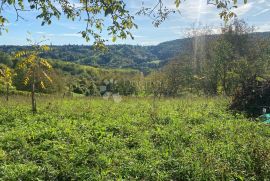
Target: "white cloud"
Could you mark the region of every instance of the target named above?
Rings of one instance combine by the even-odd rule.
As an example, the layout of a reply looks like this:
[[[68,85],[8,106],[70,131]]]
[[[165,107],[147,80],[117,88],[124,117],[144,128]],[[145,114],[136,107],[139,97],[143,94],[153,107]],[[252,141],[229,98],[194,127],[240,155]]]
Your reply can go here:
[[[162,42],[160,41],[142,41],[144,42],[139,43],[143,46],[156,45]]]
[[[146,36],[140,35],[133,35],[134,38],[144,38]]]
[[[12,23],[14,22],[10,23],[9,22],[4,25],[8,27],[14,26],[18,26],[18,23]]]
[[[36,32],[36,34],[46,34],[46,32],[41,31],[37,31],[39,32]]]
[[[57,36],[71,37],[81,37],[81,34],[77,33],[63,33],[65,34],[60,34]]]
[[[265,3],[267,1],[265,0],[259,0],[258,3]]]
[[[186,21],[197,22],[197,24],[200,22],[209,22],[207,23],[219,21],[220,19],[218,15],[218,11],[215,6],[206,4],[206,1],[202,0],[190,0],[188,1],[184,1],[180,6],[180,10],[183,18],[182,19]]]
[[[241,5],[237,8],[233,10],[235,11],[232,11],[238,15],[238,16],[242,16],[249,12],[253,7],[254,3],[255,2],[251,2],[243,5]]]
[[[83,8],[82,3],[73,3],[74,7],[77,8],[82,8],[82,6]]]
[[[261,24],[263,25],[259,25],[255,27],[255,31],[258,32],[265,32],[270,31],[270,24]]]
[[[82,36],[78,33],[67,33],[59,34],[49,33],[41,31],[39,31],[34,33],[39,34],[46,37],[80,37]]]
[[[270,11],[270,9],[264,9],[255,14],[252,16],[258,16],[267,12]]]

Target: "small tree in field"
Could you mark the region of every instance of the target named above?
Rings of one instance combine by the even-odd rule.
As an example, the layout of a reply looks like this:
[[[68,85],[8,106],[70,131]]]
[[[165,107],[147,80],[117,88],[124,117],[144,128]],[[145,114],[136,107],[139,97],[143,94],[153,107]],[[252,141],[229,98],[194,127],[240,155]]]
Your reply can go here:
[[[8,102],[9,98],[9,90],[12,85],[12,79],[13,75],[12,70],[8,67],[4,65],[0,67],[0,74],[1,80],[3,83],[6,89],[6,99]]]
[[[37,113],[36,101],[35,97],[36,87],[38,85],[43,89],[47,88],[45,86],[46,82],[48,82],[52,83],[52,80],[48,74],[49,71],[51,71],[52,67],[48,61],[47,60],[40,57],[40,54],[49,51],[49,47],[45,45],[40,46],[38,43],[34,43],[36,44],[32,44],[33,48],[33,50],[17,52],[16,57],[21,57],[23,58],[21,62],[19,64],[19,68],[24,70],[25,71],[24,78],[24,85],[31,85],[31,89],[32,109],[33,113]]]

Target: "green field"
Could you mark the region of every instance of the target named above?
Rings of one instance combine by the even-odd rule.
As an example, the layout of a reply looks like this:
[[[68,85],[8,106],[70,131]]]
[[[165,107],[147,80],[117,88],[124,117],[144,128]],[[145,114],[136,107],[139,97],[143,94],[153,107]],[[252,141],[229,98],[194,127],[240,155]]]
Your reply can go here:
[[[38,114],[32,115],[30,108],[30,98],[24,97],[12,97],[10,102],[1,101],[0,116],[0,180],[270,180],[270,127],[262,123],[248,120],[241,115],[235,115],[227,111],[227,105],[229,101],[224,98],[198,98],[164,99],[158,100],[153,109],[153,100],[144,98],[124,98],[122,102],[118,103],[101,99],[87,98],[58,99],[38,98]]]

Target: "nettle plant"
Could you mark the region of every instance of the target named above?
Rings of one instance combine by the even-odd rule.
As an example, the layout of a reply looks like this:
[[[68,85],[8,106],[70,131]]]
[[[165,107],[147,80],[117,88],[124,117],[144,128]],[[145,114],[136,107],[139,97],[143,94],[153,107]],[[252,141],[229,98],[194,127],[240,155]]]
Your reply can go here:
[[[24,85],[31,85],[31,89],[32,109],[33,113],[37,112],[35,93],[36,91],[36,87],[39,86],[43,89],[45,89],[47,83],[52,83],[52,80],[48,73],[52,70],[52,67],[50,63],[45,59],[40,57],[41,54],[50,50],[49,46],[45,45],[40,45],[43,41],[38,42],[34,42],[28,38],[28,42],[30,42],[32,48],[31,50],[21,51],[16,53],[15,57],[20,58],[18,57],[22,58],[22,60],[19,64],[19,69],[24,70],[24,77],[23,81]]]

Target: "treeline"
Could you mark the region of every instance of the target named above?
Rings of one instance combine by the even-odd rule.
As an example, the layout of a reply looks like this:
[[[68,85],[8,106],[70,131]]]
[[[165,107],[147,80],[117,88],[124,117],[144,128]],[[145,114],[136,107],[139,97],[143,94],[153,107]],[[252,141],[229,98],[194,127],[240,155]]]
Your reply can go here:
[[[159,71],[150,75],[161,82],[157,88],[159,95],[175,96],[180,95],[186,92],[190,92],[198,94],[215,95],[221,94],[226,95],[233,95],[244,87],[247,87],[251,79],[255,79],[259,81],[266,81],[270,75],[269,71],[270,53],[270,38],[266,36],[261,36],[254,33],[254,28],[245,23],[243,20],[236,20],[221,29],[222,34],[218,36],[209,36],[211,30],[207,29],[191,32],[194,33],[192,53],[188,52],[184,55],[178,57],[171,61]]]
[[[151,69],[159,66],[159,64],[177,55],[181,48],[172,44],[170,48],[166,48],[167,45],[162,44],[158,46],[147,46],[125,45],[108,45],[106,51],[99,51],[94,49],[90,46],[71,45],[59,46],[51,46],[51,51],[45,52],[41,55],[43,58],[50,59],[56,59],[64,61],[69,62],[97,67],[116,68],[130,68],[137,69],[146,73],[148,73]],[[26,46],[0,46],[0,51],[11,53],[31,48],[32,47]]]
[[[66,62],[60,60],[56,60],[46,59],[52,66],[53,70],[48,72],[48,77],[52,78],[52,82],[45,82],[46,86],[45,89],[41,87],[40,82],[36,83],[36,93],[57,94],[65,96],[70,96],[78,94],[88,96],[102,96],[105,91],[100,88],[106,86],[106,91],[118,92],[124,95],[138,94],[137,88],[135,85],[136,80],[139,80],[141,76],[141,72],[136,70],[128,69],[106,69],[80,65],[78,64]],[[20,64],[23,60],[23,58],[15,58],[12,56],[3,52],[0,52],[0,69],[5,71],[5,67],[9,68],[12,72],[12,84],[10,87],[10,93],[13,93],[17,91],[31,91],[31,84],[24,85],[24,82],[26,78],[26,70],[19,67]],[[6,94],[5,84],[2,76],[0,80],[0,89],[3,94]]]
[[[52,51],[45,52],[41,55],[43,58],[50,59],[55,59],[79,64],[84,65],[88,65],[96,67],[117,68],[130,68],[137,69],[145,73],[149,73],[153,68],[161,67],[165,63],[172,58],[190,49],[189,46],[191,38],[186,38],[173,41],[165,42],[155,46],[124,45],[107,45],[107,51],[98,51],[90,46],[78,45],[50,46]],[[28,46],[11,46],[5,45],[0,47],[0,51],[10,54],[23,50],[32,49]]]

